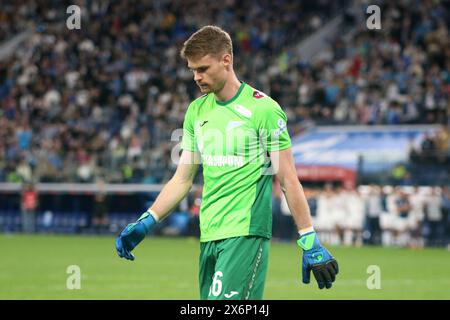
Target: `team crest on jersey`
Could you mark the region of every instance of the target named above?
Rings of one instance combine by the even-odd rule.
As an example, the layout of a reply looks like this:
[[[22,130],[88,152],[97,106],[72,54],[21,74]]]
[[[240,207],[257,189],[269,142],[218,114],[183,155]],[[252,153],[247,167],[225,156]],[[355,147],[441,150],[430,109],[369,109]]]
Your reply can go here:
[[[261,92],[255,90],[253,93],[253,97],[257,99],[263,98],[265,95]]]

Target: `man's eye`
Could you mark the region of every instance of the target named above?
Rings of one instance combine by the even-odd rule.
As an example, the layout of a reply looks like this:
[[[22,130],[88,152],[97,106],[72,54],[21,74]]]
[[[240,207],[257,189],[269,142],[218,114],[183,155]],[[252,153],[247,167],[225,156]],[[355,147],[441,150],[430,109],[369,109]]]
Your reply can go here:
[[[198,73],[202,73],[207,72],[205,71],[209,68],[200,68],[196,69],[189,69],[189,71],[193,73],[197,72]]]

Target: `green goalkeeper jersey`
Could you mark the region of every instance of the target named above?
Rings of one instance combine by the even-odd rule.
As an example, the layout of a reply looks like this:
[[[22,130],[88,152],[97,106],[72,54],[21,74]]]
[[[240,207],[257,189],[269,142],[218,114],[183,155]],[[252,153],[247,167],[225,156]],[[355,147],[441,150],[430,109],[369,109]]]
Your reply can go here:
[[[201,242],[211,241],[233,237],[253,235],[270,238],[272,227],[272,182],[273,172],[269,152],[282,150],[290,147],[291,143],[286,125],[287,117],[276,101],[245,83],[242,83],[236,95],[230,100],[222,102],[216,100],[213,92],[197,98],[189,105],[183,125],[182,149],[200,153],[203,167],[204,183],[200,216]]]

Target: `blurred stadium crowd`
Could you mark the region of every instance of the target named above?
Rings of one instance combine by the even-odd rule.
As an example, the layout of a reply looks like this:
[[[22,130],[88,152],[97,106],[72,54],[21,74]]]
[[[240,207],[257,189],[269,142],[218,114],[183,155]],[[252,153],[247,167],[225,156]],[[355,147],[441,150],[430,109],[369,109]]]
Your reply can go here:
[[[236,66],[242,79],[258,86],[267,80],[266,69],[272,60],[283,52],[285,48],[321,26],[322,21],[334,14],[340,1],[295,2],[287,1],[272,2],[268,0],[242,3],[236,1],[206,2],[200,7],[196,1],[153,1],[145,2],[128,0],[92,2],[89,8],[83,9],[82,29],[74,31],[67,30],[64,24],[57,28],[66,17],[63,3],[54,8],[52,1],[39,4],[41,15],[33,14],[36,7],[11,3],[22,19],[37,20],[40,33],[36,33],[8,60],[2,63],[0,135],[0,181],[34,180],[49,182],[67,181],[90,182],[100,175],[112,182],[160,182],[167,179],[173,166],[170,157],[172,131],[181,127],[187,106],[199,93],[185,63],[179,56],[179,49],[184,40],[201,25],[214,23],[225,26],[232,35],[235,45]]]
[[[233,37],[237,72],[240,78],[267,92],[282,105],[288,116],[291,134],[295,135],[311,124],[368,124],[441,123],[444,140],[438,147],[448,154],[449,146],[449,108],[450,80],[449,11],[438,1],[420,1],[420,5],[390,3],[383,7],[383,32],[368,32],[363,25],[351,42],[346,43],[341,38],[331,39],[330,49],[323,52],[310,64],[289,49],[306,35],[319,28],[343,6],[347,1],[291,1],[205,2],[205,6],[194,6],[195,1],[158,1],[144,2],[127,0],[91,2],[83,10],[82,29],[74,31],[66,30],[64,23],[66,16],[63,3],[54,6],[52,1],[32,2],[7,2],[1,19],[7,33],[15,32],[15,25],[24,26],[33,22],[39,31],[20,47],[11,58],[1,62],[0,104],[0,181],[70,181],[89,182],[100,176],[112,182],[160,182],[167,179],[174,168],[170,158],[172,131],[181,127],[185,110],[198,91],[184,62],[178,56],[180,46],[189,34],[203,24],[214,23],[225,26]]]
[[[425,138],[419,149],[410,148],[411,165],[450,164],[450,1],[387,1],[382,4],[382,31],[369,31],[365,25],[354,26],[352,12],[344,11],[346,24],[356,30],[351,41],[338,37],[329,39],[330,47],[308,62],[293,48],[304,38],[320,28],[333,17],[347,9],[351,0],[280,1],[206,1],[200,5],[194,0],[181,1],[173,0],[149,1],[126,0],[76,1],[82,9],[81,30],[69,30],[64,26],[70,1],[3,1],[0,16],[0,44],[25,30],[33,30],[33,35],[10,56],[0,61],[0,182],[93,182],[101,179],[113,183],[162,183],[171,177],[175,166],[171,159],[171,149],[179,141],[171,141],[172,133],[181,127],[187,106],[199,93],[185,62],[179,56],[179,50],[184,40],[199,27],[206,24],[217,24],[229,31],[234,42],[235,68],[239,78],[262,90],[278,101],[287,114],[289,130],[293,137],[313,125],[363,125],[438,124],[442,126],[438,132]],[[417,210],[413,194],[407,197],[411,203],[408,210],[400,209],[404,196],[397,188],[383,196],[375,186],[366,196],[341,190],[333,191],[327,188],[314,191],[310,199],[317,222],[330,242],[356,243],[367,240],[404,243],[407,237],[414,238],[418,246],[424,237],[443,236],[448,233],[448,187],[439,188],[440,214],[436,213],[436,201]],[[334,201],[353,204],[356,219],[348,225],[331,222],[322,224],[321,212]],[[393,169],[393,185],[408,185],[408,176],[404,167]],[[378,206],[379,227],[372,230],[368,226],[373,210],[367,207]],[[396,213],[396,219],[388,219],[384,213]],[[440,218],[443,222],[440,228],[432,227]],[[344,211],[335,207],[337,218]],[[388,231],[377,237],[379,228]],[[434,192],[422,198],[434,199]],[[274,235],[283,223],[274,226]],[[281,203],[277,214],[283,216]],[[361,9],[367,2],[359,1]]]
[[[380,244],[412,247],[435,246],[447,246],[450,242],[450,188],[412,186],[407,188],[372,185],[356,189],[344,188],[328,184],[323,188],[305,188],[315,228],[320,231],[322,237],[325,242],[334,244],[355,245],[369,244],[376,245]],[[274,198],[274,215],[278,215],[278,219],[274,219],[274,237],[291,240],[296,238],[297,232],[292,224],[288,206],[283,195]]]

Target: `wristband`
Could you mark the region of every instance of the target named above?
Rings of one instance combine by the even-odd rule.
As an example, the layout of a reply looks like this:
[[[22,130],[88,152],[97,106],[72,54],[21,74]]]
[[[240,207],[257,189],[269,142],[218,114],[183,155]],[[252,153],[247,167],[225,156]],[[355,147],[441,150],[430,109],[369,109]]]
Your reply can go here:
[[[151,215],[152,215],[155,220],[158,224],[159,221],[159,217],[158,216],[153,210],[149,209],[146,211]]]
[[[311,232],[315,231],[314,230],[313,226],[305,228],[299,230],[298,232],[300,237],[305,234]]]

